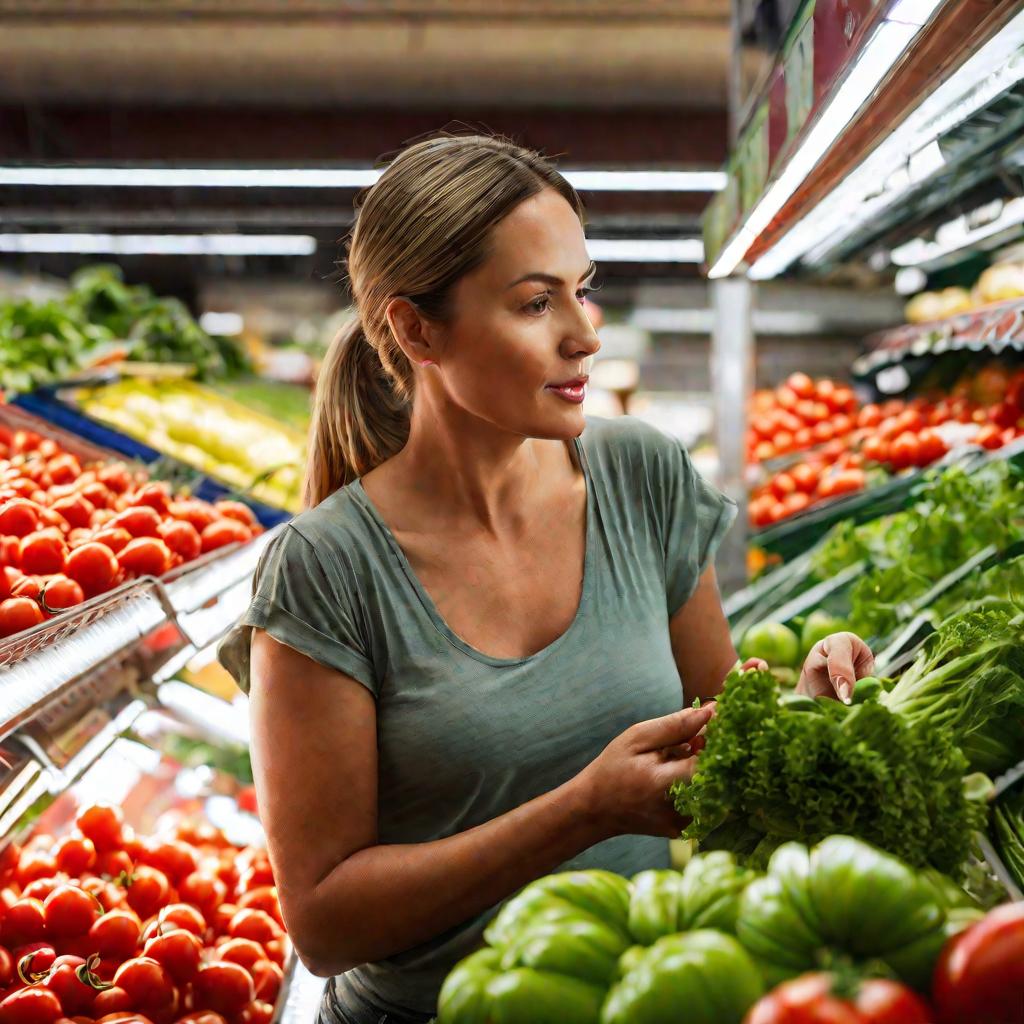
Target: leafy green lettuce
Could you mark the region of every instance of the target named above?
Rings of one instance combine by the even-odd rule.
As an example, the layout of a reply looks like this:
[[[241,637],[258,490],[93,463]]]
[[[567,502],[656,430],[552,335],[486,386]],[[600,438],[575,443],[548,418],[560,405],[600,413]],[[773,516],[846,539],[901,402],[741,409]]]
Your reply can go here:
[[[711,846],[729,846],[746,855],[752,866],[763,866],[773,849],[789,839],[812,844],[835,832],[862,838],[918,867],[931,866],[948,873],[958,870],[970,853],[972,831],[984,824],[985,807],[966,798],[961,781],[968,764],[948,730],[924,721],[914,726],[873,700],[850,708],[833,701],[779,703],[776,684],[770,672],[733,672],[728,678],[691,784],[677,783],[671,788],[677,811],[692,821],[683,834]]]

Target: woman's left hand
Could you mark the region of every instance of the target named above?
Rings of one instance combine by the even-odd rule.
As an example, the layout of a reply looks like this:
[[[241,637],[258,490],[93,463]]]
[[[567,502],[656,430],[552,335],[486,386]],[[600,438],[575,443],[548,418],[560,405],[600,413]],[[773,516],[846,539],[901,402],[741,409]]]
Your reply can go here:
[[[856,681],[872,674],[874,669],[874,657],[868,645],[857,635],[849,632],[833,634],[818,642],[807,656],[795,691],[814,697],[824,696],[850,703]]]

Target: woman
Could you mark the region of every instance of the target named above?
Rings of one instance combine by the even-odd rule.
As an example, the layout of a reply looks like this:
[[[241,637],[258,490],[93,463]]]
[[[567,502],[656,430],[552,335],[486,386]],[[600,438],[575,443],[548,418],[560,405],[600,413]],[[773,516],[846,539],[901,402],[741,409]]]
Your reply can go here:
[[[717,694],[735,659],[711,561],[735,507],[698,477],[681,445],[635,419],[585,421],[580,406],[588,362],[600,345],[582,305],[594,268],[586,251],[580,198],[540,156],[492,137],[445,137],[418,143],[398,156],[361,202],[347,262],[360,319],[332,344],[318,383],[303,512],[263,556],[251,607],[221,654],[251,698],[252,750],[261,810],[288,930],[309,969],[330,977],[321,1016],[328,1023],[427,1022],[446,972],[476,946],[496,905],[531,880],[567,864],[632,873],[669,863],[668,841],[683,825],[664,795],[673,779],[690,777],[711,710],[682,707]],[[870,651],[844,633],[809,657],[800,684],[805,691],[843,695],[870,666]]]

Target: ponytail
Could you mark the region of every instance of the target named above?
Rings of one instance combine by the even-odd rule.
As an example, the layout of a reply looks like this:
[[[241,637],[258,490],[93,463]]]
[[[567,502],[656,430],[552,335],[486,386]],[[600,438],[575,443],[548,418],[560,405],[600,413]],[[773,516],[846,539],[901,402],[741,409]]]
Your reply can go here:
[[[405,384],[386,369],[379,354],[367,338],[360,319],[356,317],[343,328],[331,343],[320,370],[316,387],[303,492],[304,507],[313,508],[335,491],[363,475],[400,451],[408,439],[410,410]]]

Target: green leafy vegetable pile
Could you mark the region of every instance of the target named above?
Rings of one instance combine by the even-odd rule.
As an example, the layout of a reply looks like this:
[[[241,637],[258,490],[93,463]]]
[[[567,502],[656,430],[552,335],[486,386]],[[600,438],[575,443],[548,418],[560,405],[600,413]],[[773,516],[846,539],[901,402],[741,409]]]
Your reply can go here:
[[[1024,619],[1013,604],[1004,602],[965,611],[946,620],[928,640],[892,690],[881,697],[881,702],[916,728],[924,724],[945,728],[955,735],[973,770],[997,775],[1016,764],[1024,753]]]
[[[910,603],[926,594],[942,578],[990,544],[1001,550],[1024,537],[1024,489],[1019,470],[1005,460],[994,461],[971,473],[957,465],[928,478],[911,508],[857,526],[847,520],[837,525],[826,538],[813,561],[815,574],[823,580],[866,557],[873,567],[858,580],[851,593],[850,629],[866,637],[886,637],[906,618]]]
[[[18,393],[69,375],[104,353],[104,347],[124,347],[130,359],[152,362],[181,362],[194,365],[200,377],[220,376],[247,368],[245,353],[232,340],[206,335],[180,300],[156,297],[148,287],[127,285],[118,266],[98,265],[81,269],[71,278],[71,291],[61,299],[37,303],[27,299],[0,300],[0,388]]]
[[[1024,785],[1017,785],[1000,797],[994,808],[992,833],[997,849],[1005,865],[1020,888],[1024,888]]]
[[[972,849],[971,833],[985,823],[985,807],[966,798],[961,780],[969,765],[948,730],[925,719],[914,725],[872,700],[849,708],[835,701],[779,701],[775,680],[769,672],[733,672],[727,679],[692,783],[678,783],[671,789],[679,814],[692,819],[683,836],[705,842],[704,847],[724,846],[747,856],[753,866],[763,866],[776,846],[791,839],[811,844],[838,832],[862,838],[916,866],[956,872]]]

